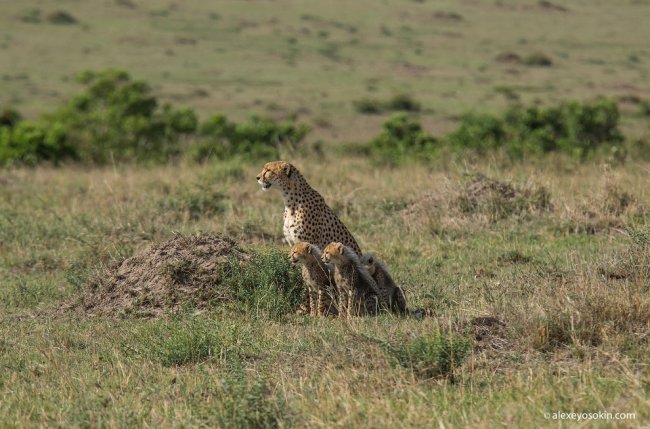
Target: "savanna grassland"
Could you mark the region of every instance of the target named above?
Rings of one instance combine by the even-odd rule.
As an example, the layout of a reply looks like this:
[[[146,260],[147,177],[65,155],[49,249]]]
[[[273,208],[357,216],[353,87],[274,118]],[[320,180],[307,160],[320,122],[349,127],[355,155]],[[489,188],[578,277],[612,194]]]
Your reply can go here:
[[[153,93],[163,102],[194,108],[202,119],[219,111],[240,122],[252,114],[307,124],[311,130],[297,148],[281,147],[278,155],[296,165],[353,232],[363,249],[377,252],[406,291],[412,314],[342,320],[298,315],[287,292],[266,288],[283,269],[282,201],[276,191],[262,192],[254,179],[266,159],[244,156],[195,162],[181,157],[166,163],[111,162],[100,166],[68,161],[57,166],[12,164],[0,169],[0,427],[554,427],[643,427],[650,424],[650,146],[650,47],[650,2],[445,1],[204,1],[169,2],[125,0],[40,2],[28,0],[0,4],[0,108],[13,107],[29,120],[37,120],[81,90],[75,77],[81,70],[123,69],[152,85]],[[424,161],[411,158],[390,165],[349,148],[374,139],[391,112],[367,112],[403,93],[420,104],[411,114],[435,137],[452,131],[466,112],[499,114],[511,106],[552,105],[569,100],[589,101],[602,96],[612,98],[620,111],[621,150],[578,158],[560,152],[514,159],[501,152],[440,152]],[[99,316],[65,310],[85,291],[89,280],[114,263],[178,234],[192,235],[203,232],[220,233],[237,240],[243,249],[269,256],[257,277],[239,271],[236,275],[261,282],[245,305],[183,306],[158,317]],[[561,421],[545,418],[545,412],[634,413],[625,420]]]

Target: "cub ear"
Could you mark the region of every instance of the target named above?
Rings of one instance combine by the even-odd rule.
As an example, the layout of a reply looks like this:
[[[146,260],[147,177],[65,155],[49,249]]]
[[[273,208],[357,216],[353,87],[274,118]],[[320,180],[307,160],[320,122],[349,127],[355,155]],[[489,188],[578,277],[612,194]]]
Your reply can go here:
[[[292,172],[292,168],[291,164],[285,162],[283,168],[285,173],[287,177],[290,177]]]
[[[372,255],[368,255],[366,259],[366,261],[368,265],[372,265],[374,261],[374,259]]]

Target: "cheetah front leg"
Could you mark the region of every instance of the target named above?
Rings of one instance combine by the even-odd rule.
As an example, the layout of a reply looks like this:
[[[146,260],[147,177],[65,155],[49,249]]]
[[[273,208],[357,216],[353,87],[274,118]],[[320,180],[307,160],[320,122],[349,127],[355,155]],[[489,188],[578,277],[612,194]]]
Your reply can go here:
[[[308,301],[309,313],[311,316],[315,316],[319,315],[319,300],[320,302],[319,296],[320,292],[313,287],[311,285],[308,289]]]
[[[348,307],[348,317],[352,317],[363,316],[365,313],[365,304],[362,300],[357,290],[352,290],[349,292]]]
[[[382,290],[380,294],[374,296],[373,298],[374,304],[378,311],[383,310],[390,311],[393,305],[392,298],[387,290]]]
[[[338,292],[337,297],[338,307],[338,311],[339,317],[348,317],[348,309],[349,295],[347,290],[342,287],[337,288]]]
[[[347,301],[346,305],[347,311],[347,317],[352,319],[355,315],[355,310],[354,295],[352,290],[349,290],[347,296]]]
[[[393,302],[395,311],[399,313],[405,313],[406,311],[406,300],[405,295],[403,289],[398,286],[395,289]]]
[[[377,315],[382,308],[378,296],[373,294],[369,294],[366,298],[364,303],[365,307],[366,314],[373,315]]]
[[[322,290],[318,290],[317,303],[317,315],[320,316],[324,316],[325,314],[325,305],[324,294]]]
[[[336,287],[328,287],[319,289],[318,302],[318,311],[319,315],[324,316],[333,316],[338,314],[336,299],[337,294],[336,291]]]

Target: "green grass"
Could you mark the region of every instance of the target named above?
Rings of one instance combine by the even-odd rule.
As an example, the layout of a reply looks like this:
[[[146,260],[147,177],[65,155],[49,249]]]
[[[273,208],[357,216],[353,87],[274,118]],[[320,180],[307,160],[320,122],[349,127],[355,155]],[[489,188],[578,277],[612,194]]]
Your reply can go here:
[[[305,144],[321,148],[290,159],[340,216],[365,250],[376,252],[406,292],[412,317],[377,316],[348,321],[308,317],[291,313],[299,298],[296,275],[283,258],[289,250],[282,240],[282,201],[276,191],[262,193],[254,178],[263,165],[240,158],[159,166],[109,165],[100,168],[73,166],[2,169],[0,173],[0,426],[17,427],[423,427],[571,427],[575,422],[546,420],[544,412],[634,412],[635,420],[586,422],[587,427],[645,427],[650,421],[650,319],[648,162],[641,154],[622,165],[579,161],[557,154],[516,164],[498,155],[454,157],[384,166],[334,150],[337,145],[365,142],[379,134],[388,114],[366,115],[355,111],[355,100],[385,101],[401,93],[420,103],[417,119],[429,135],[443,136],[454,130],[465,112],[499,116],[514,102],[549,107],[567,100],[590,101],[601,95],[618,99],[625,142],[647,149],[648,121],[641,108],[650,97],[647,2],[633,1],[614,4],[572,1],[564,12],[537,1],[464,2],[432,1],[224,2],[58,2],[55,6],[30,0],[0,4],[0,59],[8,65],[0,70],[0,109],[15,107],[31,121],[81,90],[73,78],[82,69],[120,68],[152,84],[156,98],[198,110],[201,121],[219,112],[239,123],[254,114],[279,120],[294,118],[313,127]],[[238,291],[238,303],[196,312],[191,306],[157,319],[105,318],[65,313],[59,308],[78,296],[88,278],[113,262],[175,235],[202,232],[222,232],[264,255],[251,270],[232,265],[229,286]],[[467,206],[468,185],[478,172],[521,191],[514,200],[496,195]],[[552,65],[541,67],[496,60],[509,52],[524,60],[542,52]],[[47,18],[59,10],[75,18],[74,25],[53,25]],[[504,322],[496,328],[472,324],[474,318],[490,316]]]
[[[295,162],[359,238],[363,248],[377,251],[407,294],[410,308],[426,317],[373,317],[346,322],[290,314],[299,297],[291,289],[297,282],[286,270],[280,227],[282,209],[279,194],[261,192],[252,178],[260,166],[222,163],[189,168],[168,167],[73,170],[47,169],[3,171],[0,283],[0,366],[0,413],[5,421],[21,425],[198,425],[244,427],[328,427],[342,421],[344,427],[426,426],[441,421],[447,426],[499,426],[504,419],[495,409],[508,409],[509,421],[516,426],[547,426],[543,411],[607,410],[636,413],[636,420],[624,423],[633,428],[650,418],[647,390],[648,317],[647,216],[638,211],[649,204],[642,163],[611,171],[604,177],[590,165],[577,165],[578,171],[563,172],[561,165],[512,167],[505,175],[486,163],[482,168],[487,176],[512,181],[519,190],[542,183],[549,193],[553,209],[523,213],[516,211],[464,211],[458,200],[468,179],[460,173],[432,173],[421,164],[405,168],[379,168],[360,160],[339,160],[340,175],[317,171],[321,160],[305,158]],[[147,242],[168,239],[173,232],[190,233],[199,231],[222,231],[265,254],[251,270],[232,266],[229,287],[240,290],[240,305],[214,308],[197,314],[190,308],[156,320],[87,318],[82,315],[68,316],[55,309],[76,294],[96,268],[146,247]],[[218,210],[198,216],[180,216],[159,201],[203,192],[208,178],[219,178],[222,192]],[[506,323],[502,331],[478,334],[469,322],[476,316],[493,316]],[[613,185],[625,189],[635,202],[619,212],[607,209]],[[613,227],[575,233],[564,225],[597,221]],[[359,186],[375,191],[354,193]]]

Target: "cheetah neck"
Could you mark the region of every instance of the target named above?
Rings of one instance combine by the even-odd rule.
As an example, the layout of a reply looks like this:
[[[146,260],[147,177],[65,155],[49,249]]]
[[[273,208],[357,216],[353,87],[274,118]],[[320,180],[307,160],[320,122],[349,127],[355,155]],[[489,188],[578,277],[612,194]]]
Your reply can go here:
[[[290,183],[284,185],[280,190],[284,201],[285,207],[294,207],[300,204],[303,197],[307,194],[316,192],[313,189],[299,172],[294,172],[296,175],[295,179]]]
[[[312,244],[312,247],[310,253],[304,262],[311,268],[315,268],[319,269],[323,271],[328,271],[328,267],[326,263],[322,259],[322,251],[316,246]]]
[[[347,278],[351,279],[352,284],[356,283],[359,276],[358,268],[353,262],[353,261],[348,259],[348,260],[338,262],[335,266],[335,268],[339,273],[342,278]]]
[[[325,263],[319,258],[313,256],[308,258],[304,262],[305,267],[311,272],[316,273],[323,277],[329,277],[329,269]]]

